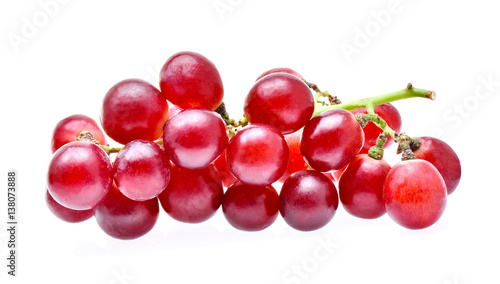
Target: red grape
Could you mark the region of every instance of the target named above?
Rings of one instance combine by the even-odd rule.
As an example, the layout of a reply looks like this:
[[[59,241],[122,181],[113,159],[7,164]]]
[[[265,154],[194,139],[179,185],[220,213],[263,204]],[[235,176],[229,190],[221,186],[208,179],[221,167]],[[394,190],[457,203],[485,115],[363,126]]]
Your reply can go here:
[[[140,201],[144,201],[155,197],[163,191],[170,181],[170,163],[165,153],[158,144],[145,140],[134,140],[126,145],[118,154],[113,165],[113,172],[114,180],[119,190],[127,197],[133,200]]]
[[[96,205],[107,193],[112,182],[111,170],[112,170],[109,158],[101,148],[93,143],[81,141],[71,142],[63,146],[56,151],[50,163],[48,173],[48,189],[52,197],[59,203],[65,207],[76,210],[83,210],[90,209]]]
[[[433,164],[440,173],[444,180],[447,188],[447,193],[450,194],[455,190],[459,183],[461,176],[461,166],[459,158],[452,148],[445,142],[439,139],[431,137],[420,137],[421,145],[418,149],[413,151],[417,158],[425,160]]]
[[[300,138],[302,133],[302,129],[295,132],[284,136],[288,146],[289,150],[289,158],[286,170],[279,180],[280,182],[284,183],[287,178],[292,174],[298,171],[307,170],[308,166],[303,157],[300,151]]]
[[[202,55],[197,53],[184,51],[175,54],[166,61],[160,73],[160,88],[170,102],[178,106],[183,109],[198,107],[214,110],[222,103],[224,91],[222,81],[219,73],[214,64]]]
[[[227,164],[226,159],[226,150],[224,150],[224,152],[215,160],[213,164],[217,169],[224,185],[226,188],[238,181],[231,172]]]
[[[228,188],[223,198],[222,209],[225,217],[232,226],[240,230],[249,231],[257,231],[262,230],[268,227],[276,220],[278,215],[279,197],[277,192],[271,185],[263,186],[254,186],[245,184],[241,182],[237,182]]]
[[[206,167],[222,154],[228,143],[228,136],[226,130],[226,126],[220,115],[210,110],[191,108],[182,111],[173,117],[165,124],[163,138],[163,143],[167,154],[171,161],[181,167],[194,170],[201,169]]]
[[[376,160],[370,157],[366,154],[360,154],[353,159],[339,180],[339,196],[344,208],[352,215],[360,218],[373,219],[382,216],[386,211],[383,196],[383,190],[385,179],[391,167],[385,160]]]
[[[128,198],[121,193],[114,184],[108,193],[103,199],[94,209],[94,213],[98,224],[105,233],[115,238],[126,240],[138,238],[146,234],[153,228],[157,221],[159,214],[159,207],[157,198],[153,198],[145,201],[135,201]]]
[[[245,116],[250,123],[264,123],[275,127],[284,134],[288,134],[296,131],[303,127],[310,119],[314,110],[314,99],[309,88],[302,80],[295,76],[284,73],[275,73],[267,76],[256,82],[249,92],[245,99],[244,110]]]
[[[82,131],[89,131],[98,142],[102,145],[106,145],[105,135],[99,127],[97,123],[91,118],[87,116],[79,114],[75,114],[77,115],[72,115],[58,122],[53,132],[52,136],[51,145],[51,149],[53,153],[62,146],[70,142],[74,142],[78,136]]]
[[[350,162],[363,146],[364,136],[362,129],[352,113],[342,109],[334,109],[322,113],[316,116],[307,123],[303,131],[300,148],[302,154],[307,163],[316,170],[324,172],[336,170],[340,170]]]
[[[227,163],[233,175],[241,181],[248,184],[258,186],[263,186],[268,185],[278,180],[282,175],[286,169],[289,156],[289,151],[285,140],[283,136],[278,130],[271,126],[264,124],[252,124],[242,129],[230,140],[226,154]]]
[[[385,205],[388,215],[396,222],[404,227],[411,229],[422,229],[430,226],[436,222],[442,214],[446,206],[447,196],[446,185],[438,170],[430,163],[424,160],[418,159],[399,162],[389,172],[385,180],[383,193]]]
[[[207,220],[214,215],[221,204],[223,196],[223,189],[221,180],[217,171],[212,164],[207,167],[199,170],[192,170],[181,168],[172,164],[172,174],[170,182],[167,187],[158,197],[164,210],[173,218],[181,222],[194,223],[199,223]]]
[[[113,86],[107,93],[103,101],[101,116],[101,123],[106,133],[114,140],[122,144],[126,144],[131,141],[141,139],[152,141],[156,140],[162,135],[163,127],[169,116],[169,108],[165,96],[157,89],[146,81],[135,79],[128,79],[120,82]]]
[[[289,68],[273,68],[263,73],[258,77],[256,81],[268,75],[275,73],[285,73],[293,75],[297,77],[302,80],[304,79],[299,73]]]
[[[63,206],[53,199],[47,189],[46,194],[46,202],[49,209],[55,216],[64,221],[71,223],[76,223],[84,221],[90,219],[94,215],[92,209],[84,210],[74,210]]]
[[[374,110],[376,114],[386,121],[387,125],[395,131],[399,133],[401,129],[402,123],[401,117],[397,109],[390,103],[375,106]],[[368,123],[363,129],[365,137],[365,141],[363,147],[360,152],[360,154],[366,154],[371,147],[375,146],[378,136],[383,132],[381,128],[376,125],[372,122],[368,122]],[[383,148],[385,148],[391,145],[395,141],[389,136]],[[350,111],[354,114],[359,113],[367,113],[366,108],[363,108]]]
[[[279,200],[280,212],[287,224],[298,230],[305,231],[309,231],[318,229],[326,225],[333,217],[338,207],[338,195],[335,186],[331,180],[321,172],[309,170],[307,171],[300,171],[293,174],[285,181],[281,190]]]

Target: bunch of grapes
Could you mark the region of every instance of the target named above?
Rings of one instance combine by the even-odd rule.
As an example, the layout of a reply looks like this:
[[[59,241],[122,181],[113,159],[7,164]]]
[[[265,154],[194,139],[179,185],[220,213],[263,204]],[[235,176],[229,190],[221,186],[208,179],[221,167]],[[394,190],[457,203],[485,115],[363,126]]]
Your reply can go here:
[[[48,171],[46,200],[50,209],[57,217],[69,222],[81,222],[94,216],[103,231],[114,238],[131,239],[141,237],[153,228],[159,216],[160,207],[175,220],[188,223],[200,223],[212,217],[220,207],[227,221],[235,228],[247,231],[258,231],[267,228],[281,215],[289,226],[302,231],[316,230],[331,222],[340,201],[347,212],[359,218],[378,218],[386,213],[399,224],[410,229],[421,229],[433,225],[442,215],[449,194],[457,187],[461,174],[460,162],[454,151],[444,141],[429,137],[411,137],[401,132],[401,115],[390,102],[413,97],[435,98],[434,92],[414,88],[411,84],[401,91],[345,103],[309,82],[293,70],[286,68],[272,69],[259,76],[245,98],[243,119],[233,120],[225,110],[223,84],[215,65],[202,55],[192,52],[180,52],[169,58],[160,72],[160,89],[142,80],[130,79],[119,82],[108,91],[103,100],[100,122],[103,130],[95,121],[84,115],[73,115],[60,121],[53,132],[52,143],[53,156]],[[403,160],[392,167],[383,159],[384,148],[395,142]],[[125,146],[109,146],[105,138],[109,138]]]

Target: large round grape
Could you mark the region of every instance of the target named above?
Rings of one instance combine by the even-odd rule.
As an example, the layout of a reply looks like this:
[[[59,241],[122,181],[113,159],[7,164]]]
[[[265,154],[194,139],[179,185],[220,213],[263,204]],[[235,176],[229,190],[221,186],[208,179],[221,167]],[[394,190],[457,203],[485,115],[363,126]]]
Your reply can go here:
[[[145,201],[135,201],[130,199],[125,196],[113,185],[108,193],[94,209],[94,214],[97,222],[101,229],[108,235],[118,239],[126,240],[139,238],[147,233],[153,228],[157,221],[159,214],[159,207],[157,198],[153,198]]]
[[[338,207],[338,194],[334,184],[327,176],[320,172],[311,170],[299,171],[291,175],[284,183],[280,193],[280,212],[286,222],[292,227],[298,230],[305,231],[310,231],[318,229],[326,225],[334,216]]]
[[[118,154],[113,165],[113,174],[114,180],[119,190],[127,197],[133,200],[140,201],[144,201],[156,197],[163,191],[170,181],[170,163],[165,153],[158,144],[145,140],[134,140],[127,144]]]
[[[157,89],[146,81],[135,79],[128,79],[120,82],[113,86],[107,93],[103,101],[101,116],[101,123],[106,134],[114,140],[122,144],[126,144],[131,141],[141,139],[153,141],[161,137],[164,125],[169,117],[169,108],[165,96]]]
[[[52,197],[59,203],[65,207],[76,210],[85,210],[90,209],[96,205],[107,193],[112,182],[111,165],[109,158],[103,150],[98,146],[89,142],[78,141],[69,143],[63,146],[56,151],[50,163],[47,178],[47,183],[48,189]]]
[[[430,226],[436,222],[441,216],[444,211],[446,205],[447,197],[446,185],[438,170],[429,162],[421,159],[401,161],[393,167],[387,175],[384,185],[383,194],[385,206],[388,214],[393,220],[405,228],[414,229],[422,229]]]
[[[222,81],[219,72],[212,62],[202,55],[194,52],[183,51],[175,54],[168,59],[161,70],[160,75],[160,88],[170,102],[178,106],[183,109],[198,107],[214,110],[222,103],[224,93]]]
[[[80,114],[76,114],[65,118],[57,123],[52,135],[51,145],[51,149],[53,153],[62,146],[68,143],[76,141],[76,139],[82,131],[89,131],[98,142],[102,145],[106,145],[107,143],[104,134],[96,122],[91,118],[85,115]]]
[[[264,123],[274,127],[284,134],[288,134],[296,131],[303,127],[310,119],[314,110],[314,99],[308,86],[302,80],[295,76],[285,73],[274,73],[264,77],[256,82],[249,92],[245,99],[244,110],[245,116],[250,123]]]
[[[270,226],[277,218],[279,210],[279,197],[277,192],[271,185],[263,186],[253,186],[240,182],[236,182],[228,188],[223,198],[222,209],[226,220],[234,227],[240,230],[247,231],[260,231]]]
[[[377,160],[370,157],[366,154],[359,154],[352,160],[347,168],[342,174],[339,181],[339,193],[340,199],[346,211],[352,215],[360,218],[371,219],[377,218],[385,214],[386,210],[383,198],[383,188],[386,177],[391,168],[388,162],[384,160]]]
[[[279,179],[286,170],[289,156],[289,152],[287,144],[282,134],[274,127],[264,124],[252,124],[239,131],[230,141],[226,151],[226,157],[227,163],[232,174],[239,180],[250,185],[263,186],[271,184]]]
[[[221,179],[215,167],[211,165],[203,169],[197,170],[191,170],[172,165],[172,174],[170,182],[167,187],[158,197],[165,212],[173,218],[178,221],[189,223],[199,223],[210,219],[221,205],[224,192]]]
[[[358,153],[363,146],[364,136],[362,129],[351,112],[341,109],[333,109],[320,114],[311,119],[304,128],[301,140],[300,150],[307,163],[313,168],[322,172],[332,171],[341,169],[349,163]]]
[[[171,161],[181,167],[194,170],[201,169],[206,167],[222,154],[228,143],[228,137],[225,124],[219,115],[211,110],[192,108],[181,111],[165,124],[163,138],[163,143],[167,154]]]

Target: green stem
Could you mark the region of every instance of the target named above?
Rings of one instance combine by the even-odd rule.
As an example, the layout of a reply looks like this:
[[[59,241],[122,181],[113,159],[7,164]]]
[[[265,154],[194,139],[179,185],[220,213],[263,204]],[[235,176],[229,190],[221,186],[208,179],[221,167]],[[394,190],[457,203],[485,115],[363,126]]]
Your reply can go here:
[[[390,136],[394,139],[396,139],[396,137],[397,133],[390,127],[389,126],[381,117],[375,114],[376,118],[372,120],[373,119],[366,119],[370,121],[371,121],[375,124],[380,128],[382,129],[383,133]],[[374,116],[373,115],[369,115],[370,118]]]
[[[376,145],[375,145],[369,149],[368,154],[371,157],[378,160],[382,159],[384,154],[384,146],[387,141],[388,136],[391,136],[397,142],[398,135],[393,129],[389,127],[385,120],[378,115],[373,113],[374,114],[357,113],[355,116],[356,119],[360,125],[363,129],[370,121],[376,125],[384,131],[377,137]]]
[[[97,145],[100,146],[109,156],[112,153],[118,153],[123,147],[124,146],[111,147],[113,146],[105,145]]]
[[[369,102],[368,102],[366,106],[367,113],[373,115],[375,114],[374,107],[373,103]]]
[[[411,149],[411,147],[418,147],[420,142],[403,134],[398,134],[391,128],[387,124],[383,119],[374,112],[374,107],[378,105],[400,100],[417,97],[427,98],[433,100],[434,100],[436,96],[435,92],[427,90],[414,88],[410,82],[405,89],[387,94],[357,100],[346,103],[327,106],[316,105],[313,117],[323,112],[333,109],[339,109],[352,110],[362,108],[366,108],[367,114],[358,113],[355,117],[363,128],[370,121],[377,125],[383,131],[378,138],[375,146],[369,149],[369,155],[375,159],[382,159],[384,151],[383,147],[387,140],[388,136],[392,137],[398,144],[398,151],[403,153],[403,160],[412,159],[416,158]]]
[[[328,106],[318,106],[317,104],[313,116],[313,117],[323,112],[333,109],[338,109],[353,110],[361,108],[367,108],[368,112],[373,112],[373,107],[383,104],[395,101],[400,100],[417,97],[427,98],[433,100],[435,99],[435,92],[427,90],[421,89],[413,88],[411,82],[405,89],[398,91],[386,94],[362,99],[356,100],[346,103]]]
[[[314,95],[314,100],[315,104],[321,103],[319,101],[319,98],[323,96],[323,94],[319,92],[316,92]]]
[[[356,120],[360,123],[361,127],[364,128],[368,122],[372,122],[376,125],[383,130],[383,134],[390,136],[394,139],[396,139],[396,137],[397,133],[390,127],[388,125],[385,120],[380,117],[380,116],[376,114],[371,114],[359,113],[355,115]]]

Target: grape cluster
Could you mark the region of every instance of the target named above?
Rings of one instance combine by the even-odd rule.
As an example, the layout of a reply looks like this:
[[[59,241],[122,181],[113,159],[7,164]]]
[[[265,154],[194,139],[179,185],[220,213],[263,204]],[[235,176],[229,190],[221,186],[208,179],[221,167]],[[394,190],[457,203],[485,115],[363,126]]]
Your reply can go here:
[[[212,217],[220,207],[229,224],[240,230],[257,231],[267,228],[281,215],[288,225],[300,231],[316,230],[326,225],[334,217],[340,201],[347,212],[359,218],[374,219],[386,213],[399,224],[409,229],[422,229],[436,223],[445,208],[447,197],[457,187],[461,174],[460,162],[454,151],[443,141],[429,137],[412,138],[400,133],[401,117],[396,108],[388,102],[369,100],[364,103],[345,104],[307,81],[295,71],[287,68],[272,69],[259,76],[244,101],[244,119],[236,121],[228,116],[223,103],[224,92],[221,78],[214,64],[202,55],[192,52],[179,52],[168,59],[160,72],[160,89],[140,79],[129,79],[119,82],[108,91],[103,100],[100,124],[85,115],[73,115],[60,121],[54,129],[52,140],[53,157],[48,168],[46,203],[56,216],[67,222],[81,222],[94,216],[103,231],[114,238],[131,239],[141,237],[153,228],[159,216],[160,207],[175,220],[188,223],[200,223]],[[394,142],[398,143],[398,151],[403,153],[404,160],[391,167],[383,158],[383,149]],[[106,137],[124,145],[112,147],[107,144]],[[272,186],[278,181],[283,183],[279,192]],[[409,84],[404,94],[414,91]]]

